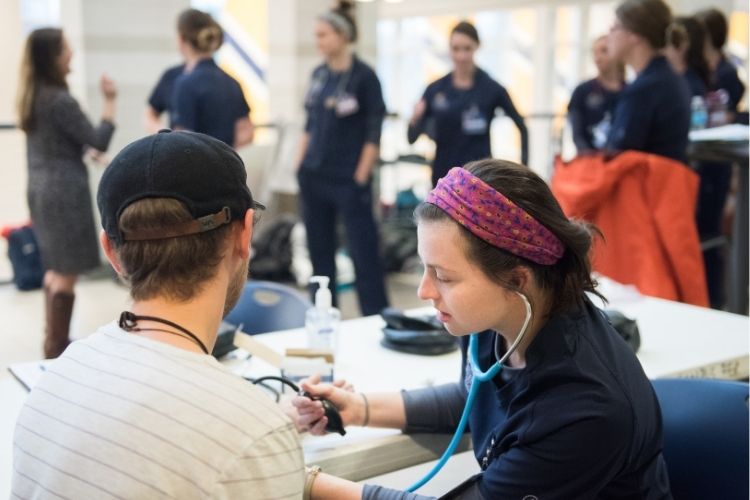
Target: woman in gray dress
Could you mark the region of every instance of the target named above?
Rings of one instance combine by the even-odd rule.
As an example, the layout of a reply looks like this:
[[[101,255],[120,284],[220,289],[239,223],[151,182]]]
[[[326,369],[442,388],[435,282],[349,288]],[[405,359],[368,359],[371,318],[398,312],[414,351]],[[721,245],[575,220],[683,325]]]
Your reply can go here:
[[[70,70],[71,49],[60,29],[46,28],[33,31],[28,37],[22,63],[18,103],[19,122],[27,137],[28,181],[27,195],[30,213],[45,268],[44,287],[46,310],[44,353],[47,358],[58,357],[69,343],[69,328],[75,296],[74,288],[78,275],[99,266],[97,234],[94,222],[87,170],[82,158],[86,147],[106,151],[112,137],[116,92],[113,82],[103,75],[101,81],[103,101],[102,121],[97,127],[93,126],[69,92],[65,79]]]

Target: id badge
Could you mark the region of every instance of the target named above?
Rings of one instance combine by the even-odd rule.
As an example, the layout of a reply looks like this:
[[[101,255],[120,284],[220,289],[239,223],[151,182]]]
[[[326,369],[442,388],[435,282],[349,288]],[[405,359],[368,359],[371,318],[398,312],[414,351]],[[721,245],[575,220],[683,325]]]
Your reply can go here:
[[[470,108],[470,109],[463,112],[462,117],[462,129],[465,134],[470,135],[479,135],[487,133],[487,121],[484,116],[483,117],[475,105]]]
[[[350,94],[345,94],[337,99],[336,108],[336,115],[341,118],[351,116],[359,110],[359,106],[358,102],[356,98]]]

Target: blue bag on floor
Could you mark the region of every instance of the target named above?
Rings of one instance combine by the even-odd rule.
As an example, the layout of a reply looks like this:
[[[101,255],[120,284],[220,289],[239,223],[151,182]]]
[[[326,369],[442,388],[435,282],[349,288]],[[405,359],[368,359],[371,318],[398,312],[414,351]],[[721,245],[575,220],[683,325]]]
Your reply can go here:
[[[34,233],[32,227],[28,226],[23,226],[10,230],[7,235],[8,245],[8,256],[11,262],[13,273],[13,282],[19,290],[32,290],[40,288],[43,282],[44,271],[41,260],[38,244]]]

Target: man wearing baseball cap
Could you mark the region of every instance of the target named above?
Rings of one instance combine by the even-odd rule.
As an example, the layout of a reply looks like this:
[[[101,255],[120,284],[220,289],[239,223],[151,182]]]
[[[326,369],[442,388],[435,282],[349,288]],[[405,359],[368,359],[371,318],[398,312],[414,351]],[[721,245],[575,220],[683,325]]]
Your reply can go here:
[[[301,498],[305,479],[303,458],[298,436],[291,422],[262,391],[226,370],[210,355],[221,319],[236,304],[247,277],[254,214],[264,207],[255,202],[246,184],[245,166],[235,152],[222,142],[200,133],[163,131],[130,144],[115,157],[101,179],[97,197],[103,228],[101,242],[110,263],[130,288],[132,306],[88,338],[72,343],[32,390],[20,414],[15,431],[12,494],[20,498],[43,497],[86,498]]]

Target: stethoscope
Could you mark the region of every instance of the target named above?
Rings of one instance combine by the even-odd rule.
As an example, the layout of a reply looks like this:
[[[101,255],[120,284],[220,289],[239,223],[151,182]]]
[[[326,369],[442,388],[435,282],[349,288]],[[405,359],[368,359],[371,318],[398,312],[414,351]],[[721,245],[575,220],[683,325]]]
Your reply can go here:
[[[505,362],[515,351],[523,340],[532,318],[532,309],[528,298],[520,292],[516,292],[523,300],[526,310],[526,317],[517,337],[503,356],[499,356],[499,348],[500,342],[495,342],[495,356],[497,360],[489,369],[483,372],[479,369],[477,333],[470,335],[468,350],[473,378],[462,415],[454,435],[445,451],[436,465],[421,479],[405,490],[411,493],[422,487],[436,475],[443,467],[454,453],[463,435],[481,383],[493,380],[502,369]]]

